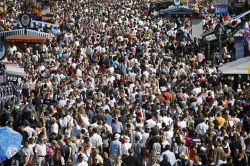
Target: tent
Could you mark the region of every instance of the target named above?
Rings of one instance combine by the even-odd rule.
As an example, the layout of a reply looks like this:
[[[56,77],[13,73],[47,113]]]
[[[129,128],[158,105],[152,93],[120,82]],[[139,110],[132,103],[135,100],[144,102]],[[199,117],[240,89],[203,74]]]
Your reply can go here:
[[[26,73],[25,74],[24,68],[19,67],[17,64],[5,64],[6,69],[5,72],[7,75],[15,76],[20,77],[25,77]]]
[[[193,10],[185,6],[169,6],[169,8],[162,10],[161,13],[165,15],[171,15],[184,14],[182,15],[188,14],[192,14],[193,12]]]
[[[242,58],[235,61],[224,64],[223,65],[219,67],[219,71],[223,74],[250,74],[250,56],[244,58]]]

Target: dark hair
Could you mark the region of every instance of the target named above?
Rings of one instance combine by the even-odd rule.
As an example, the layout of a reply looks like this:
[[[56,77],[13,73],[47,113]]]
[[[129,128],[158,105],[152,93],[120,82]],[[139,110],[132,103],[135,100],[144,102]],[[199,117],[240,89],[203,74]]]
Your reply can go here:
[[[170,149],[170,145],[166,145],[165,148],[165,150],[169,150]]]

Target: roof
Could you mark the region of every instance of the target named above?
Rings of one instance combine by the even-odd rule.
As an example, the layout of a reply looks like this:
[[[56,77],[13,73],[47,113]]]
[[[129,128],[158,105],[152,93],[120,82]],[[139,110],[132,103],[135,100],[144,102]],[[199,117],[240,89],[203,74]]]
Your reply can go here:
[[[231,62],[225,64],[220,67],[219,66],[219,71],[223,74],[250,74],[250,56],[247,57],[243,58],[242,58],[235,61]]]

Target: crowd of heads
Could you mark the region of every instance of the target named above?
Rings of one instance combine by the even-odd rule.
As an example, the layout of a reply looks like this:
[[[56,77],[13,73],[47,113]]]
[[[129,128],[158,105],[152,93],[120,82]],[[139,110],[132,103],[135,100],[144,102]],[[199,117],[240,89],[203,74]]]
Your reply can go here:
[[[231,43],[223,43],[223,55],[215,61],[207,56],[206,41],[191,37],[192,27],[191,18],[187,16],[163,17],[156,17],[155,12],[150,11],[148,3],[142,0],[134,1],[110,1],[62,0],[52,7],[55,20],[57,20],[59,34],[42,44],[18,43],[9,44],[7,60],[16,62],[26,70],[26,76],[17,82],[20,92],[5,105],[4,111],[10,118],[4,123],[23,134],[23,147],[15,157],[16,161],[21,165],[91,165],[128,165],[195,165],[245,165],[249,162],[250,144],[249,140],[250,110],[249,105],[243,92],[239,90],[238,84],[244,89],[249,88],[249,83],[239,78],[231,79],[218,73],[218,65],[231,60],[233,52]],[[22,1],[8,1],[2,5],[14,12],[8,13],[8,17],[2,17],[1,30],[7,30],[13,29],[12,22],[21,11]]]

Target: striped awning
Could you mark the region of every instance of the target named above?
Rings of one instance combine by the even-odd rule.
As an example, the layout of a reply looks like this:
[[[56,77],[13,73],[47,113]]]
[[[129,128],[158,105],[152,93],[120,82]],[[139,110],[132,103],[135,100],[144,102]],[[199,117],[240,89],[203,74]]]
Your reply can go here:
[[[16,35],[23,35],[25,34],[25,30],[23,29],[19,29],[15,30],[5,31],[0,32],[0,37],[4,37]],[[40,36],[40,37],[49,38],[51,37],[51,34],[43,32],[41,32],[33,30],[27,29],[27,35]]]

